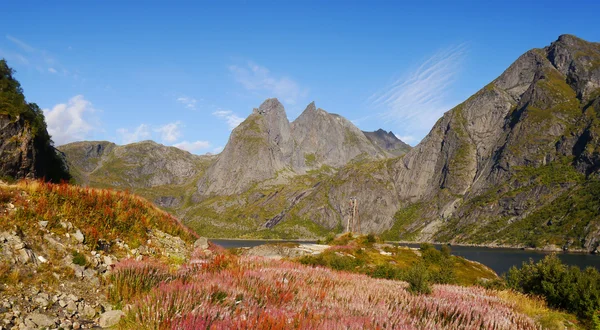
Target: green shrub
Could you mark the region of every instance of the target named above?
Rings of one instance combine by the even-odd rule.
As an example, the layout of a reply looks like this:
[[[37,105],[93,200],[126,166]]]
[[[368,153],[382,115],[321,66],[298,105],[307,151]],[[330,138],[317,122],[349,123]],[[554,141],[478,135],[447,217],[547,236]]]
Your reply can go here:
[[[368,243],[376,243],[377,241],[377,239],[375,235],[371,233],[369,233],[366,237],[367,244]]]
[[[458,282],[456,277],[454,264],[451,258],[441,257],[443,258],[437,264],[439,270],[432,272],[431,277],[431,281],[435,283],[444,284],[450,284]]]
[[[80,253],[77,251],[73,251],[72,254],[72,262],[77,265],[85,267],[87,265],[87,261],[84,255]]]
[[[406,274],[402,270],[397,267],[393,266],[388,263],[385,264],[377,265],[368,275],[375,278],[380,278],[398,280],[403,280],[406,278]]]
[[[450,246],[446,245],[443,245],[440,251],[443,256],[447,258],[449,258],[451,255],[451,250]]]
[[[408,271],[406,275],[406,280],[409,284],[409,291],[416,294],[427,294],[431,293],[431,288],[429,283],[430,277],[429,272],[425,264],[420,262],[411,267]]]
[[[582,272],[577,266],[568,267],[562,263],[558,257],[553,254],[536,263],[531,260],[527,263],[523,263],[522,268],[511,267],[506,276],[506,281],[508,286],[523,293],[539,295],[545,298],[550,306],[566,310],[574,313],[582,319],[592,321],[596,313],[600,308],[600,273],[594,268],[589,267]]]

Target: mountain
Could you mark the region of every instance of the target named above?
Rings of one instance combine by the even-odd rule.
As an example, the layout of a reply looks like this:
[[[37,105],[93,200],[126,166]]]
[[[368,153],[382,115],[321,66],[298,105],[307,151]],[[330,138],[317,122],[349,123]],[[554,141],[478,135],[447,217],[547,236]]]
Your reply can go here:
[[[527,51],[497,78],[462,103],[445,113],[418,146],[410,148],[386,131],[362,132],[346,119],[317,108],[312,102],[292,124],[288,121],[283,106],[275,99],[267,100],[233,131],[227,145],[221,154],[204,162],[204,167],[184,190],[170,189],[170,197],[183,191],[185,201],[177,207],[177,214],[202,235],[225,237],[275,237],[279,238],[320,237],[327,233],[345,231],[351,212],[349,200],[357,199],[361,232],[382,233],[387,239],[481,244],[592,251],[598,248],[600,236],[600,148],[600,124],[597,112],[600,107],[600,45],[569,35],[562,35],[548,47]]]
[[[424,140],[393,165],[397,172],[394,179],[402,203],[406,206],[396,214],[396,223],[389,233],[390,238],[495,244],[522,245],[538,247],[592,250],[597,247],[600,234],[600,216],[594,198],[598,193],[598,118],[596,111],[600,104],[600,44],[588,42],[571,35],[564,35],[547,47],[528,51],[495,80],[443,116]]]
[[[360,156],[370,158],[385,158],[387,154],[368,140],[362,132],[348,120],[338,115],[329,113],[316,107],[313,101],[294,122],[289,122],[283,106],[277,99],[268,99],[243,122],[234,129],[227,144],[215,162],[209,168],[206,175],[198,186],[198,195],[224,195],[239,194],[255,184],[266,180],[279,178],[279,182],[284,182],[298,174],[304,174],[308,170],[317,169],[323,166],[339,167]]]
[[[34,103],[27,103],[19,82],[12,77],[14,72],[7,64],[3,58],[0,62],[0,177],[11,180],[25,178],[45,178],[53,181],[68,180],[69,176],[61,155],[54,149],[51,139],[47,131],[42,110]]]
[[[333,167],[340,167],[359,156],[364,156],[368,158],[382,158],[386,155],[369,141],[355,125],[345,118],[336,114],[331,114],[320,108],[317,108],[313,101],[291,125],[292,135],[296,144],[296,162],[291,166],[295,169],[314,169],[325,165]]]
[[[408,152],[411,148],[411,146],[398,139],[395,134],[391,131],[387,132],[381,128],[376,131],[372,132],[367,132],[363,131],[363,134],[368,138],[371,143],[375,145],[394,156],[400,156]]]
[[[142,195],[159,205],[173,210],[185,202],[195,190],[195,184],[204,173],[205,169],[213,162],[216,156],[198,156],[174,147],[169,147],[150,141],[144,141],[121,146],[105,141],[87,141],[70,143],[57,148],[66,155],[70,169],[77,183],[94,187],[105,188],[113,188],[132,191]]]

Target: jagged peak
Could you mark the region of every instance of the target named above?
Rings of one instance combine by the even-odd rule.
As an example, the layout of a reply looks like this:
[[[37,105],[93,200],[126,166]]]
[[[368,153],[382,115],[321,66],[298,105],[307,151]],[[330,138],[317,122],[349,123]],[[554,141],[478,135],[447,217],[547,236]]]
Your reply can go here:
[[[253,110],[253,114],[267,115],[273,113],[281,113],[285,114],[285,110],[283,105],[281,103],[277,98],[270,98],[266,100],[258,107],[260,108],[254,108]]]
[[[304,111],[305,112],[312,112],[317,111],[315,104],[315,101],[312,101],[312,102],[308,104]]]

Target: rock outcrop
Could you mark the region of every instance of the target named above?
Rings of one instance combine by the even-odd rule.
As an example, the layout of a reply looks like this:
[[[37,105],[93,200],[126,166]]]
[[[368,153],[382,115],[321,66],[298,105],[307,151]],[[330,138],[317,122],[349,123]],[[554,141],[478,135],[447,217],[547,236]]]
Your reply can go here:
[[[316,107],[314,102],[311,102],[299,117],[291,123],[291,129],[296,145],[294,162],[291,168],[301,172],[307,169],[319,168],[323,165],[334,167],[341,167],[357,157],[362,156],[375,159],[384,157],[384,153],[378,148],[353,124],[345,118],[336,114],[331,114],[322,109]]]
[[[0,178],[16,179],[27,178],[43,178],[54,181],[69,180],[69,175],[61,154],[54,148],[46,127],[42,110],[34,103],[26,102],[22,89],[18,81],[12,77],[13,71],[8,66],[5,60],[0,60]]]
[[[241,124],[234,129],[226,146],[198,186],[198,196],[225,195],[237,194],[248,189],[252,185],[263,181],[280,177],[283,181],[312,169],[317,169],[324,165],[336,168],[341,167],[359,156],[371,159],[384,158],[390,154],[373,144],[353,123],[338,115],[328,113],[322,109],[317,109],[314,103],[309,104],[302,114],[290,124],[282,104],[276,99],[268,99]]]
[[[364,134],[372,143],[391,155],[392,156],[400,156],[407,153],[412,147],[402,141],[391,131],[387,132],[381,128],[376,131],[372,132],[367,132],[363,131]]]
[[[255,108],[248,118],[232,131],[229,141],[214,163],[208,168],[205,176],[198,186],[198,195],[206,195],[215,194],[219,195],[236,194],[246,190],[251,184],[272,178],[279,172],[289,169],[294,148],[294,141],[291,134],[290,124],[282,104],[276,99],[267,99],[259,108]]]

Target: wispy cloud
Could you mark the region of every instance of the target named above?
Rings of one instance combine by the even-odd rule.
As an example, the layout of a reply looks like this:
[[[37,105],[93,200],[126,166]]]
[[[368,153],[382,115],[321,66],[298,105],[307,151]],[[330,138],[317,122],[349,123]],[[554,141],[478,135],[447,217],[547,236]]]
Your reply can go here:
[[[98,122],[94,115],[96,112],[91,102],[85,99],[83,95],[78,95],[69,99],[67,103],[57,104],[51,109],[43,109],[49,133],[56,145],[62,145],[70,142],[83,140],[89,137],[92,132],[100,130]]]
[[[179,121],[175,122],[166,124],[154,129],[154,131],[159,133],[161,137],[162,142],[172,143],[178,140],[182,135],[181,131],[181,127],[182,123]]]
[[[372,95],[367,101],[368,106],[372,109],[381,111],[380,115],[386,121],[398,125],[404,139],[417,141],[423,138],[443,113],[455,105],[449,96],[453,83],[461,69],[468,50],[467,44],[464,43],[440,50],[432,56],[426,59],[413,70]]]
[[[221,118],[225,120],[229,126],[230,130],[232,130],[235,128],[244,121],[244,118],[240,117],[229,110],[218,110],[212,113],[212,114],[217,117]]]
[[[15,44],[23,50],[29,53],[36,52],[37,50],[33,47],[26,43],[10,35],[6,35],[6,37],[7,39]]]
[[[192,142],[184,141],[174,144],[173,145],[173,146],[192,153],[196,153],[197,151],[206,149],[211,147],[211,145],[208,141],[204,141],[198,140],[199,141]]]
[[[262,95],[262,97],[276,97],[289,104],[293,105],[308,94],[308,89],[302,87],[294,80],[285,76],[276,76],[267,68],[250,61],[243,65],[230,65],[229,70],[235,80],[239,83],[246,89],[253,92],[257,92],[268,95]]]
[[[196,110],[196,105],[198,101],[194,98],[186,96],[181,96],[176,99],[179,103],[183,104],[186,108],[193,110]]]
[[[150,126],[146,124],[141,124],[131,131],[125,128],[120,128],[116,130],[118,134],[121,138],[121,142],[124,144],[130,144],[128,143],[138,142],[142,140],[150,139],[152,135],[151,133]]]
[[[42,49],[37,48],[22,40],[10,35],[6,35],[6,39],[10,41],[14,46],[11,50],[0,49],[0,55],[6,58],[10,61],[16,61],[22,64],[35,69],[41,73],[48,72],[54,74],[61,72],[65,75],[68,75],[68,71],[60,64],[58,60],[47,51]],[[77,75],[73,75],[73,78],[77,78]]]

